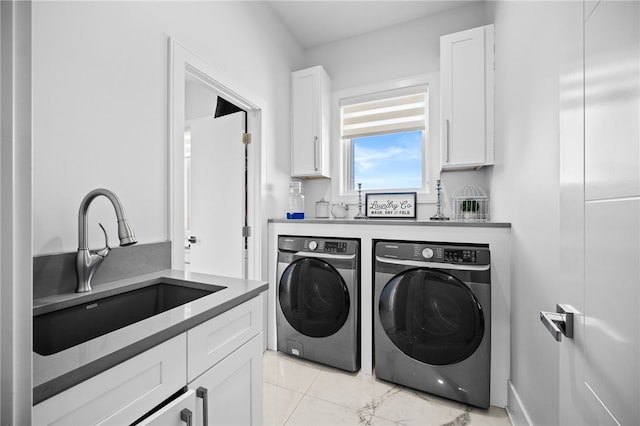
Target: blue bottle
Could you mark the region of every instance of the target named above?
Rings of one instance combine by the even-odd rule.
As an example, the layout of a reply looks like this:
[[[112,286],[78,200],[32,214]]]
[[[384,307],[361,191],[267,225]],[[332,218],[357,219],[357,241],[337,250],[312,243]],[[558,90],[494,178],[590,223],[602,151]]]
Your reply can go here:
[[[287,211],[287,219],[304,219],[304,195],[302,191],[302,182],[292,181],[289,187],[289,207]]]

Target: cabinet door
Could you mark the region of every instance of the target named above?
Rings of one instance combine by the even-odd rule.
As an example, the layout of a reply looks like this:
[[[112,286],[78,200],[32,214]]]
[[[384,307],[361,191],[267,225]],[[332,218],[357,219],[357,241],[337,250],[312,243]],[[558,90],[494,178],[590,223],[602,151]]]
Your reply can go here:
[[[184,367],[186,360],[185,346],[187,338],[182,334],[167,341],[36,405],[33,409],[33,425],[116,425],[129,424],[184,386],[186,382],[186,373]]]
[[[196,420],[195,416],[196,398],[195,391],[191,390],[170,403],[157,412],[137,424],[140,426],[193,426],[203,424],[200,420]]]
[[[196,408],[196,417],[203,420],[202,425],[262,425],[262,333],[260,333],[203,374],[196,380],[189,384],[189,388],[197,391],[199,397]]]
[[[322,67],[314,67],[309,69],[292,72],[292,96],[291,109],[292,127],[291,176],[302,177],[328,177],[329,153],[328,144],[329,106],[328,102],[329,94],[329,78]]]
[[[441,156],[443,169],[468,168],[493,164],[493,25],[484,26],[441,37]]]

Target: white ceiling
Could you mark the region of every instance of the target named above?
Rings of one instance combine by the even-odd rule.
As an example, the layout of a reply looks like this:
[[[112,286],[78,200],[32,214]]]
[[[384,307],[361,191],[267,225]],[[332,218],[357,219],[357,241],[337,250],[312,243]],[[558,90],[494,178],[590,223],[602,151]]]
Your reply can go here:
[[[420,18],[481,0],[408,0],[387,1],[383,0],[345,0],[341,1],[329,0],[266,0],[276,13],[290,32],[305,49],[365,33]]]

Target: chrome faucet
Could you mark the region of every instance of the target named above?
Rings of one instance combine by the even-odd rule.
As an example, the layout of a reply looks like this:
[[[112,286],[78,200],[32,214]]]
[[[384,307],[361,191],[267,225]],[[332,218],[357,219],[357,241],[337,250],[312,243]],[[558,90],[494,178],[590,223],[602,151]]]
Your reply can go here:
[[[106,189],[95,189],[87,194],[82,201],[80,205],[78,217],[79,245],[76,260],[76,266],[77,282],[76,293],[92,291],[91,283],[91,279],[98,268],[108,255],[111,249],[109,246],[107,234],[102,224],[98,224],[104,233],[105,241],[105,248],[93,252],[89,250],[88,241],[87,213],[90,204],[96,197],[101,195],[107,197],[114,207],[117,219],[120,246],[128,246],[137,243],[135,236],[125,216],[125,212],[121,203],[117,196],[111,191]]]

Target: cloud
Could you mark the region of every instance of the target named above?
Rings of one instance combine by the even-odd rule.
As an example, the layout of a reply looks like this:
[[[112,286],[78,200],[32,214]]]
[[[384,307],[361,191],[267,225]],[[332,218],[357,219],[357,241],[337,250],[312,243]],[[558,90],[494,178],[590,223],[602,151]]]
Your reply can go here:
[[[422,186],[422,137],[421,132],[411,132],[401,134],[377,136],[365,138],[356,141],[354,152],[354,177],[357,182],[362,182],[365,189],[381,189],[418,188]]]

